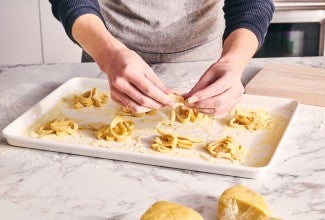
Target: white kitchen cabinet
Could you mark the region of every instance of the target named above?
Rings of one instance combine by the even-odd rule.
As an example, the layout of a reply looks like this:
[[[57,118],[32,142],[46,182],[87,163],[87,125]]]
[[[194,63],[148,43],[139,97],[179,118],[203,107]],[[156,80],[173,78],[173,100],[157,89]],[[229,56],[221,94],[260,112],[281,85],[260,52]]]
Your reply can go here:
[[[48,0],[0,0],[0,65],[25,64],[52,63],[73,63],[80,62],[81,58],[81,48],[72,42],[67,36],[61,23],[52,16],[51,6]]]
[[[40,11],[41,25],[42,37],[43,49],[44,63],[74,63],[81,62],[81,55],[82,51],[80,47],[72,42],[66,34],[64,29],[62,25],[53,15],[51,10],[51,6],[48,0],[40,0]]]
[[[38,0],[1,0],[0,5],[0,64],[19,64],[42,63],[42,50],[40,30],[39,8],[39,4]]]

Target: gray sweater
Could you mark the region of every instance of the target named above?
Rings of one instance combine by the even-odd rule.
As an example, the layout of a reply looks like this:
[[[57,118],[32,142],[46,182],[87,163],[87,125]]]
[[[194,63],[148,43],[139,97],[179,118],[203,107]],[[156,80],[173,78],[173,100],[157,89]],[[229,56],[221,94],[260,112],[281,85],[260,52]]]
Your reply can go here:
[[[219,56],[221,51],[222,41],[233,31],[239,28],[246,28],[250,30],[255,34],[261,46],[264,39],[274,11],[274,6],[272,0],[161,0],[101,0],[97,1],[93,0],[50,0],[54,16],[62,22],[68,35],[72,40],[71,29],[72,25],[76,18],[83,14],[90,13],[95,14],[101,18],[110,32],[123,43],[131,49],[139,53],[149,63],[158,62],[185,61],[209,59],[213,59]]]

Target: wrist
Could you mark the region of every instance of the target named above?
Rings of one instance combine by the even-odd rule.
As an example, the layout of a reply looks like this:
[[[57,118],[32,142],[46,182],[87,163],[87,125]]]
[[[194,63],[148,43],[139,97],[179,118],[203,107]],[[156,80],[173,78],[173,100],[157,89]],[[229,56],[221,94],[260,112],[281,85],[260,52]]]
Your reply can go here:
[[[248,63],[255,53],[257,49],[258,45],[258,41],[254,33],[249,30],[241,28],[234,31],[225,39],[223,47],[223,51],[220,58],[218,62],[230,64],[233,68],[241,72],[243,71]]]
[[[77,18],[72,27],[72,34],[74,38],[86,52],[92,56],[92,57],[103,71],[107,68],[107,63],[118,51],[127,49],[127,47],[111,35],[100,18],[98,16],[91,14],[85,14]]]
[[[109,68],[110,64],[110,62],[114,57],[115,56],[125,50],[128,50],[128,48],[123,44],[116,39],[112,37],[103,41],[100,47],[99,47],[95,50],[94,51],[93,57],[96,62],[100,68],[103,72],[107,72],[107,68]]]
[[[243,62],[238,56],[234,55],[226,54],[228,55],[223,55],[218,59],[216,63],[222,64],[225,65],[230,66],[230,68],[234,70],[239,74],[241,75],[245,68],[246,64],[246,62]]]

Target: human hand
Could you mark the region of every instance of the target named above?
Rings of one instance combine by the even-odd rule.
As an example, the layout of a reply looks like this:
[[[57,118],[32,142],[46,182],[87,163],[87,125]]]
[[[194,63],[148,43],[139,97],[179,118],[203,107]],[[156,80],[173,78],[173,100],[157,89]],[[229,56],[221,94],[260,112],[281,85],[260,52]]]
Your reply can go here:
[[[134,112],[138,113],[150,111],[153,108],[160,108],[167,105],[173,106],[171,101],[168,95],[169,91],[159,79],[150,67],[146,64],[144,60],[133,51],[129,49],[122,43],[111,35],[100,18],[96,15],[90,14],[86,14],[79,17],[74,23],[72,29],[72,34],[74,38],[82,47],[86,51],[92,56],[102,71],[107,74],[110,86],[112,100]]]
[[[132,111],[139,113],[149,111],[153,108],[158,109],[167,105],[173,105],[168,94],[170,92],[160,80],[150,67],[145,62],[140,56],[133,51],[126,48],[116,52],[112,58],[109,61],[108,65],[104,65],[103,71],[107,74],[110,86],[112,100],[122,106],[126,107]]]
[[[244,92],[244,88],[241,82],[241,72],[232,68],[230,64],[221,62],[217,62],[212,65],[209,68],[203,75],[198,82],[192,89],[188,94],[184,95],[184,98],[187,99],[187,106],[196,109],[201,112],[212,115],[218,115],[226,113],[230,111],[240,100],[241,96]]]

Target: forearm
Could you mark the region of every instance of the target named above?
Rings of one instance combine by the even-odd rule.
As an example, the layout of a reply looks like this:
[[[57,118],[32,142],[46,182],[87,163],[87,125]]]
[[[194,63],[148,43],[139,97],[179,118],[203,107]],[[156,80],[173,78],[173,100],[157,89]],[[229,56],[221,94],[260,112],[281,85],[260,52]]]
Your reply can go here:
[[[104,23],[104,20],[100,12],[100,7],[97,0],[51,0],[53,15],[60,21],[61,21],[69,37],[76,42],[93,57],[103,71],[107,68],[109,59],[121,48],[125,48],[125,46],[113,37],[108,31]]]
[[[100,12],[100,8],[99,4],[97,0],[49,0],[52,6],[52,12],[55,17],[61,22],[67,34],[71,40],[75,41],[73,37],[72,36],[72,26],[77,18],[85,14],[92,14],[97,15],[104,23],[104,20]]]
[[[233,69],[237,70],[240,75],[251,58],[252,58],[256,51],[258,47],[258,40],[255,34],[247,29],[241,28],[234,31],[226,38],[224,42],[223,51],[220,58],[217,62],[228,63],[231,65]]]
[[[106,66],[109,59],[116,53],[120,50],[127,48],[109,33],[101,19],[97,16],[92,14],[84,14],[76,19],[72,27],[72,35],[73,37],[85,51],[91,55],[103,71]]]
[[[224,43],[224,48],[221,57],[218,62],[230,63],[232,68],[236,70],[240,75],[247,64],[257,50],[263,43],[267,30],[272,18],[274,10],[274,5],[272,0],[241,0],[235,1],[229,0],[225,0],[225,4],[223,9],[225,13],[226,26],[223,37]]]
[[[267,32],[267,29],[272,19],[275,8],[272,0],[225,0],[225,4],[223,8],[225,15],[224,14],[226,25],[223,37],[224,40],[228,38],[229,35],[240,28],[244,28],[253,32],[258,40],[259,48],[263,43],[264,39]]]

